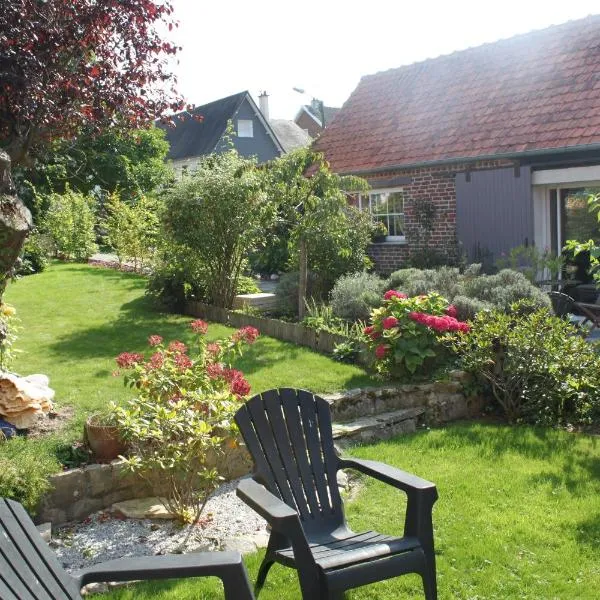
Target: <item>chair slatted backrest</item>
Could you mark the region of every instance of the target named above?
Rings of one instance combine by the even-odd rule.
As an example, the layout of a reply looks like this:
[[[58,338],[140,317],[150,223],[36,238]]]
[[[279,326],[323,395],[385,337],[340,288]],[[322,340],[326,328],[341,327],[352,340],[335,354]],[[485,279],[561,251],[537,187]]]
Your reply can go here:
[[[560,292],[552,291],[548,293],[552,306],[554,314],[559,317],[566,317],[573,309],[574,303],[574,299],[566,294]]]
[[[256,467],[255,478],[265,485],[269,491],[297,510],[305,529],[323,532],[334,529],[344,522],[343,509],[336,478],[338,460],[334,448],[330,408],[325,400],[307,391],[284,388],[267,391],[253,397],[237,411],[235,419]]]
[[[13,501],[0,498],[0,599],[5,600],[73,600],[81,598],[76,582],[63,570],[55,556],[43,540],[27,513],[21,505]]]

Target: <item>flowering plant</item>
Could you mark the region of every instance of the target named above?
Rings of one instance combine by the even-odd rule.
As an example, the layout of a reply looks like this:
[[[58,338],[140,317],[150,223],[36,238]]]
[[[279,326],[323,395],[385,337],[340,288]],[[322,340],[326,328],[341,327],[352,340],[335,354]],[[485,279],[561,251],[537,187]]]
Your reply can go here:
[[[387,375],[407,371],[412,374],[424,364],[426,360],[438,356],[441,346],[441,339],[446,332],[469,331],[469,324],[457,320],[456,308],[448,304],[447,300],[437,293],[432,293],[409,298],[406,294],[393,290],[385,292],[383,306],[372,311],[370,325],[364,329],[368,344],[375,354],[375,366],[378,372]]]
[[[6,370],[17,351],[14,350],[13,345],[17,337],[16,333],[18,330],[16,312],[15,308],[8,304],[0,303],[0,371]]]
[[[208,497],[221,479],[216,459],[223,451],[223,442],[235,434],[234,414],[251,390],[242,372],[231,367],[232,360],[241,354],[244,345],[254,343],[259,334],[254,327],[241,328],[228,338],[209,342],[204,338],[209,326],[204,321],[196,320],[189,324],[197,338],[191,349],[181,341],[176,340],[166,344],[161,336],[154,334],[147,339],[152,351],[148,359],[138,353],[123,352],[115,359],[120,370],[125,370],[125,384],[136,390],[138,396],[122,407],[113,405],[111,409],[123,437],[129,444],[131,452],[125,460],[130,469],[150,481],[156,492],[166,484],[164,504],[185,522],[197,522]]]

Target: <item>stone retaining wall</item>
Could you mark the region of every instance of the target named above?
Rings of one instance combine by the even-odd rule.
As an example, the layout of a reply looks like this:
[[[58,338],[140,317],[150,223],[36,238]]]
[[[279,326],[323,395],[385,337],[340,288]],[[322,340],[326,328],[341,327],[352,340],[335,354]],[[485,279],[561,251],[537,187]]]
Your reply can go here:
[[[70,522],[83,520],[92,513],[109,507],[117,502],[160,494],[165,490],[153,489],[140,477],[127,472],[122,460],[116,460],[109,464],[93,464],[82,468],[70,469],[49,478],[52,489],[44,498],[37,512],[37,522],[50,522],[54,525],[60,525]],[[227,447],[221,464],[222,474],[227,480],[235,479],[250,472],[252,463],[245,446],[241,444],[233,448]]]

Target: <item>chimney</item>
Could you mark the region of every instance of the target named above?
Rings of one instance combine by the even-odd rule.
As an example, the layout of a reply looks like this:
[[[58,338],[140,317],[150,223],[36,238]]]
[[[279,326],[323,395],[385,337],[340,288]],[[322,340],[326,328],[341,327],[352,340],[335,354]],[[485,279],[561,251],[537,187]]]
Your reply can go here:
[[[259,104],[260,110],[267,122],[269,121],[269,104],[268,99],[269,97],[266,91],[263,91],[259,96]]]

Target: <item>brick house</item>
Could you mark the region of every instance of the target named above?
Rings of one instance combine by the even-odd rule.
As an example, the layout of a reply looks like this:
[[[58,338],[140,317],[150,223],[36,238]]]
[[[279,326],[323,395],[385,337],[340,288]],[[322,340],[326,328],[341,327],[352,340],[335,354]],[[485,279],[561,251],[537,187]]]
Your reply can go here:
[[[390,272],[427,247],[448,255],[456,252],[457,242],[470,260],[492,260],[515,246],[533,244],[559,253],[566,239],[599,236],[596,219],[590,215],[578,192],[600,185],[600,14],[432,59],[363,77],[339,113],[313,146],[324,153],[334,172],[363,176],[370,182],[371,192],[356,199],[359,206],[387,225],[389,235],[384,242],[371,245],[370,252],[380,272]]]
[[[294,121],[300,128],[306,131],[311,138],[316,139],[325,128],[329,126],[340,109],[335,107],[322,106],[322,114],[319,100],[313,100],[310,105],[303,105],[295,116]],[[325,123],[322,122],[324,118]]]

